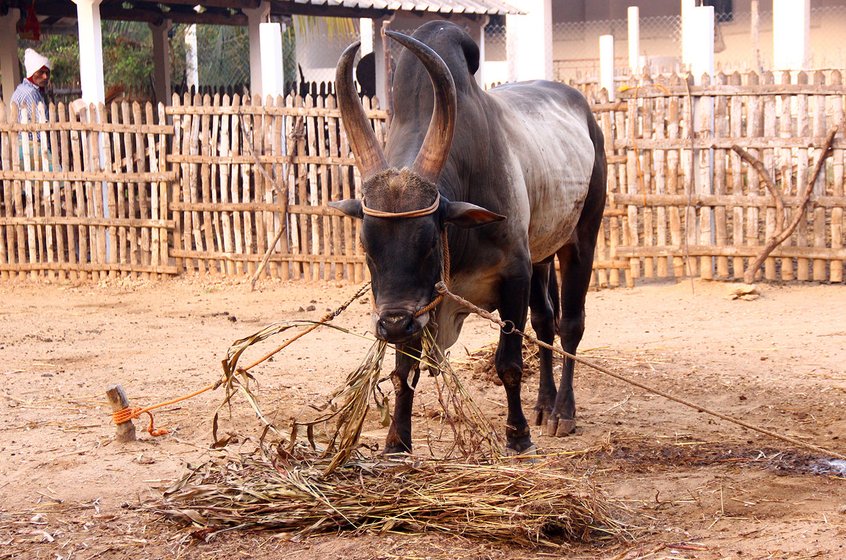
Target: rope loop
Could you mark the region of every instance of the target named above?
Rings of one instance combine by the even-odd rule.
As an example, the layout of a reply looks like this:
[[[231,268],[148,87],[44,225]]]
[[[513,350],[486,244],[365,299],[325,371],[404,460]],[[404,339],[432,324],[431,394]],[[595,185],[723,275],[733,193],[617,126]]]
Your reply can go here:
[[[149,424],[146,430],[151,436],[156,437],[166,435],[171,432],[165,428],[156,429],[154,423],[154,418],[151,410],[137,407],[126,407],[113,413],[112,416],[115,424],[121,424],[139,418],[143,414],[147,414],[149,417]]]

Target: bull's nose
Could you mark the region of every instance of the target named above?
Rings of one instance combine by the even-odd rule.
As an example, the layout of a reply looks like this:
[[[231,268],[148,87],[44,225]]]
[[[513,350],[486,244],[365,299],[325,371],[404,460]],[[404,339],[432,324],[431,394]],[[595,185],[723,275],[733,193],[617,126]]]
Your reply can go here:
[[[392,310],[381,313],[377,325],[377,336],[380,338],[389,342],[399,342],[404,341],[413,336],[417,330],[413,314],[410,312],[402,310]]]

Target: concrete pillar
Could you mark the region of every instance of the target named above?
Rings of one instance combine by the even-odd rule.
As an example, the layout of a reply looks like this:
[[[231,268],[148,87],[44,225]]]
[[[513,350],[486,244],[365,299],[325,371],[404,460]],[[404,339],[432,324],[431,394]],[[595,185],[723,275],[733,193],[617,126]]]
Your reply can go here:
[[[750,34],[754,56],[754,70],[760,73],[762,70],[762,65],[760,47],[760,28],[759,5],[759,0],[751,0],[750,9]]]
[[[270,11],[270,2],[265,1],[260,4],[258,8],[244,8],[242,11],[247,15],[248,23],[248,30],[250,49],[250,89],[252,95],[260,95],[263,90],[262,83],[262,64],[261,47],[260,24],[269,21]]]
[[[169,47],[168,34],[172,26],[171,20],[166,20],[162,23],[157,25],[150,23],[149,26],[152,35],[154,68],[153,77],[153,81],[154,93],[156,101],[168,105],[170,104],[172,87],[171,80],[170,47]]]
[[[613,101],[615,98],[614,69],[614,39],[613,35],[601,35],[599,38],[600,62],[600,87],[607,89],[609,101]]]
[[[810,0],[773,0],[773,69],[778,70],[800,70],[808,68],[809,56],[810,18]]]
[[[628,47],[629,67],[632,75],[640,75],[642,69],[640,57],[639,15],[639,7],[635,6],[630,6],[627,11],[628,21]]]
[[[372,19],[366,18],[361,18],[359,21],[359,25],[361,45],[360,49],[361,57],[374,51],[374,23]]]
[[[682,36],[681,40],[682,54],[682,64],[683,68],[689,68],[693,54],[696,50],[696,44],[692,42],[691,30],[689,28],[692,22],[691,18],[692,14],[692,10],[696,8],[695,0],[681,0],[681,26]]]
[[[485,63],[485,34],[484,29],[489,20],[489,16],[485,16],[480,19],[470,23],[468,31],[473,40],[477,43],[480,53],[479,68],[475,75],[476,82],[480,87],[484,88],[485,84],[484,77]]]
[[[373,47],[375,71],[375,85],[376,97],[379,99],[380,105],[383,109],[388,109],[388,104],[389,96],[388,89],[391,87],[389,74],[387,66],[388,61],[385,54],[385,42],[391,40],[383,34],[384,30],[390,29],[390,25],[393,20],[393,16],[386,18],[381,18],[373,20],[374,30],[376,31],[373,42]]]
[[[688,63],[696,84],[701,83],[702,74],[706,73],[713,76],[714,72],[714,6],[701,6],[689,10],[689,24],[686,30],[689,36],[692,45],[696,45],[696,49],[690,49]]]
[[[516,81],[535,79],[554,79],[552,60],[553,53],[552,40],[552,25],[551,0],[524,0],[518,5],[527,15],[506,15],[507,36],[506,40],[509,65],[509,80]]]
[[[268,96],[284,95],[284,79],[282,51],[282,34],[281,23],[260,23],[262,86],[261,95],[264,99]]]
[[[87,103],[104,103],[105,97],[100,11],[99,9],[101,0],[73,0],[77,6],[77,12],[79,43],[80,75],[82,94],[82,99]]]
[[[17,86],[21,81],[20,62],[17,55],[18,50],[16,24],[20,16],[20,10],[16,8],[10,8],[7,13],[0,18],[0,74],[2,74],[2,99],[8,105]]]
[[[196,91],[199,87],[197,42],[196,29],[196,24],[192,24],[187,27],[184,34],[186,65],[186,84],[189,90],[193,89]]]

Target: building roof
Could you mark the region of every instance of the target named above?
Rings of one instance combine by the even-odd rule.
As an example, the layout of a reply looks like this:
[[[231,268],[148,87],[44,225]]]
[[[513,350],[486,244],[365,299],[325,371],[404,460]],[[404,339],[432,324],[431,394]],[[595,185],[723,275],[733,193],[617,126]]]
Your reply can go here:
[[[305,4],[313,6],[339,6],[351,8],[385,10],[392,11],[429,12],[447,14],[467,14],[490,15],[520,14],[524,13],[506,2],[498,0],[363,0],[289,0],[289,1],[275,2],[275,4]]]
[[[471,16],[517,14],[524,13],[504,0],[270,0],[271,16],[303,15],[320,17],[375,18],[389,16],[397,12],[418,13],[461,14]],[[244,10],[258,8],[262,0],[102,0],[100,4],[101,18],[105,20],[142,21],[157,24],[169,20],[175,23],[225,25],[246,25],[247,18]],[[30,0],[1,0],[5,8],[19,8],[23,17],[32,6],[43,27],[61,27],[63,20],[73,22],[76,18],[76,4],[71,0],[40,0],[34,3]],[[197,5],[203,6],[201,10],[195,9]]]

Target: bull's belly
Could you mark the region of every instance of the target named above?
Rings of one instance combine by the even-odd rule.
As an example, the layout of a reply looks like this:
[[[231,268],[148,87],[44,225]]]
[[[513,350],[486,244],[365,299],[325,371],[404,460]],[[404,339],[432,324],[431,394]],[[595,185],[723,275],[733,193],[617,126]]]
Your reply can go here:
[[[531,257],[533,263],[540,262],[555,254],[557,250],[570,241],[581,213],[587,193],[589,177],[575,181],[570,181],[558,187],[545,189],[549,194],[533,205],[528,230],[528,238]]]

